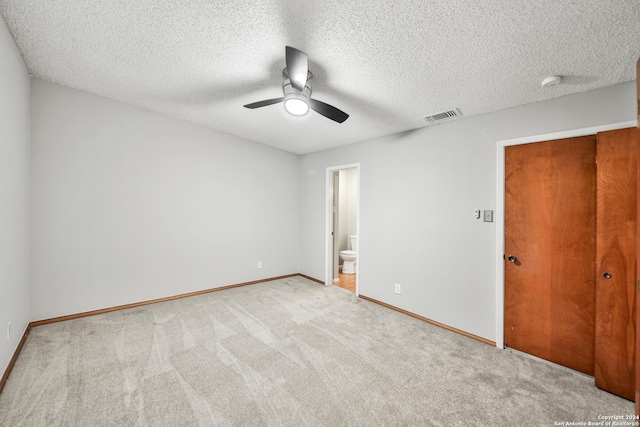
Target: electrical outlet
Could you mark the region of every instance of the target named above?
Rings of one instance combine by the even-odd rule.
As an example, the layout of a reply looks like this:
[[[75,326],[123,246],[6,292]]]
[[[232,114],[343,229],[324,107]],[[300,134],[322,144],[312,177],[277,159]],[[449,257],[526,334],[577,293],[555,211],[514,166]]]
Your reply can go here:
[[[260,269],[262,268],[262,263],[263,262],[259,261],[257,263],[257,268]]]
[[[8,322],[7,327],[7,341],[10,341],[11,335],[11,322]]]
[[[397,294],[401,294],[401,285],[399,284],[395,284],[395,293]]]

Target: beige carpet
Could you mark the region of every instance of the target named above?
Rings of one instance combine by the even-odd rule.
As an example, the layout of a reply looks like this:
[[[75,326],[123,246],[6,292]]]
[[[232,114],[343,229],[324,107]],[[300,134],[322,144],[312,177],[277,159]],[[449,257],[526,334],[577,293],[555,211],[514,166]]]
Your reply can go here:
[[[33,328],[0,398],[0,426],[170,426],[269,425],[279,426],[410,425],[552,426],[556,422],[597,422],[599,415],[633,414],[633,403],[597,389],[590,378],[471,340],[355,297],[354,293],[335,287],[325,287],[297,276],[291,278]]]

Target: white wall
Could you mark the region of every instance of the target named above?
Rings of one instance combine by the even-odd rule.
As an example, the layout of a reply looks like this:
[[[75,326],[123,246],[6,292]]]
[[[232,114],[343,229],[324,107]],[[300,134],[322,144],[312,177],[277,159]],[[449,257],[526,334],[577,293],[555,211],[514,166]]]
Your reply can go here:
[[[357,234],[357,168],[339,170],[339,197],[340,199],[338,208],[340,217],[339,226],[339,250],[356,249],[350,247],[350,235]],[[342,259],[339,263],[342,264]]]
[[[346,170],[348,179],[347,184],[348,199],[347,201],[348,213],[347,226],[348,224],[347,233],[347,247],[352,250],[356,250],[356,247],[350,247],[351,244],[349,235],[357,235],[357,214],[358,216],[357,207],[358,198],[357,191],[358,187],[357,180],[357,174],[358,176],[357,167]]]
[[[327,167],[360,162],[359,293],[488,339],[496,341],[495,268],[496,250],[496,224],[474,219],[473,209],[496,210],[496,141],[512,138],[635,120],[635,81],[615,86],[447,123],[303,156],[300,169],[302,217],[301,232],[302,248],[301,273],[324,280],[325,238],[325,171]],[[402,284],[402,295],[394,294],[394,283]]]
[[[299,219],[298,156],[262,145],[114,101],[33,78],[32,83],[33,210],[32,221],[32,315],[34,319],[48,318],[297,272],[299,268]],[[262,261],[263,269],[256,269],[256,261]]]
[[[339,220],[338,223],[338,251],[349,249],[348,230],[349,211],[348,206],[349,195],[348,190],[348,176],[345,170],[342,170],[338,172],[339,181],[338,184],[339,191],[338,189],[339,200],[337,208]],[[342,259],[339,260],[341,266],[343,262]]]
[[[337,233],[338,237],[338,251],[350,249],[355,250],[358,248],[351,248],[350,235],[357,234],[357,168],[338,170],[339,200],[337,207],[339,220]],[[344,261],[338,256],[338,262],[341,267]]]
[[[29,322],[29,213],[30,125],[29,102],[30,92],[29,73],[13,40],[2,18],[0,18],[0,376],[4,373]],[[12,321],[11,339],[7,342],[6,335],[7,323]]]

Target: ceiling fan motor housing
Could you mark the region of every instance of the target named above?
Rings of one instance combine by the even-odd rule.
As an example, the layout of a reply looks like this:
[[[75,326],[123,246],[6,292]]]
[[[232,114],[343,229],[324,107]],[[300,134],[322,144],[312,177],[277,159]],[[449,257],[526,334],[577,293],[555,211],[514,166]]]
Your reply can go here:
[[[282,86],[284,98],[285,109],[295,115],[302,115],[306,114],[310,106],[311,88],[309,82],[312,76],[309,71],[308,76],[304,89],[300,91],[294,87],[288,77],[286,67],[283,71],[283,76],[285,79]],[[300,109],[289,107],[293,104],[301,105]],[[302,101],[304,105],[300,104]],[[292,100],[297,100],[297,102]]]

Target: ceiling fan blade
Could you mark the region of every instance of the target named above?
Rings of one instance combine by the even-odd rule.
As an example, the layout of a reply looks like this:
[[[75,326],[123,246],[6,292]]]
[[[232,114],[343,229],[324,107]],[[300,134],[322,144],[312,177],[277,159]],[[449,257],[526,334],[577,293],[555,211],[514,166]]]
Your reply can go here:
[[[286,46],[286,66],[288,75],[292,85],[296,90],[302,91],[306,85],[308,74],[308,59],[305,53],[297,49],[290,46]]]
[[[350,116],[337,108],[323,102],[314,99],[310,99],[310,105],[311,109],[324,116],[339,123],[342,123]]]
[[[277,98],[260,101],[244,105],[244,107],[251,109],[259,108],[262,107],[279,103],[284,101],[284,97],[280,97],[282,98]]]

